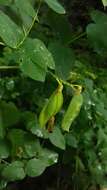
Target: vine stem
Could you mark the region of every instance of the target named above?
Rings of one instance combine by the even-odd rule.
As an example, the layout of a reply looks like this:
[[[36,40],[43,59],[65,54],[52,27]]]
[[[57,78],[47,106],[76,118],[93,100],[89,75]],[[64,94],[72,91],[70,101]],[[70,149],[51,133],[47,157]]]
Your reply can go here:
[[[14,69],[19,69],[19,66],[0,66],[0,70],[6,70],[11,69],[9,70]]]
[[[6,45],[2,42],[0,42],[0,45],[4,46]]]
[[[27,32],[24,31],[25,35],[24,37],[19,43],[16,48],[17,49],[21,46],[26,39],[30,32],[34,24],[37,19],[38,14],[41,6],[41,0],[39,2],[38,8],[36,12],[35,17],[34,17],[32,22]]]
[[[58,78],[58,76],[57,76],[50,71],[47,72],[52,76],[52,77],[56,79],[56,80],[59,84],[62,83],[67,86],[71,87],[74,91],[75,93],[77,90],[78,87],[78,90],[82,91],[80,90],[82,90],[82,86],[74,84],[71,84],[68,82]]]
[[[3,159],[1,159],[1,163],[2,162],[5,164],[9,164],[9,162],[8,162]]]
[[[85,36],[86,34],[86,32],[84,32],[79,35],[75,37],[68,42],[68,45],[72,44],[72,43],[81,38]]]

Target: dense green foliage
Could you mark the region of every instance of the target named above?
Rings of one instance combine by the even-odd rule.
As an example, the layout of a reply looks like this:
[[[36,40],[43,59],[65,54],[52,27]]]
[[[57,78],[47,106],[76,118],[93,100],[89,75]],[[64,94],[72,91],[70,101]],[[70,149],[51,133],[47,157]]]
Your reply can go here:
[[[9,0],[0,0],[0,89],[0,188],[3,189],[10,182],[24,179],[25,176],[34,177],[41,175],[46,168],[58,162],[66,165],[70,168],[71,172],[70,178],[73,190],[79,185],[78,190],[85,190],[94,185],[107,186],[107,109],[107,36],[107,15],[100,11],[96,10],[89,10],[89,15],[90,20],[85,29],[80,29],[74,30],[68,21],[66,12],[63,6],[56,0],[25,0]],[[39,122],[39,116],[41,111],[49,102],[49,98],[53,92],[57,89],[58,83],[63,85],[63,106],[61,102],[60,110],[55,108],[48,116],[47,126],[41,128]],[[79,106],[72,104],[73,108],[68,118],[73,114],[70,129],[66,131],[65,126],[62,128],[62,121],[71,100],[75,95],[75,93],[80,93],[83,98],[83,102]],[[51,106],[48,104],[45,114],[48,112]],[[75,115],[73,112],[76,110]]]

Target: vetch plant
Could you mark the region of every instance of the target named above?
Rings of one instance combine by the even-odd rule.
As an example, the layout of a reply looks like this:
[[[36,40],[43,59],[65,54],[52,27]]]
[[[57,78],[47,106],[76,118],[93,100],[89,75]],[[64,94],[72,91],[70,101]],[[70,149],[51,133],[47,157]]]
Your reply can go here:
[[[67,17],[68,16],[63,5],[56,0],[26,0],[26,4],[24,0],[1,0],[0,3],[0,90],[0,189],[6,188],[8,183],[23,180],[26,176],[33,177],[39,176],[49,167],[57,163],[61,166],[66,165],[67,169],[71,171],[69,180],[71,189],[87,190],[97,186],[102,188],[107,186],[107,128],[107,86],[106,82],[107,78],[105,62],[107,58],[107,38],[106,40],[107,27],[106,23],[107,19],[107,15],[100,11],[94,10],[89,13],[90,21],[85,31],[73,31]],[[102,2],[106,7],[106,1]]]

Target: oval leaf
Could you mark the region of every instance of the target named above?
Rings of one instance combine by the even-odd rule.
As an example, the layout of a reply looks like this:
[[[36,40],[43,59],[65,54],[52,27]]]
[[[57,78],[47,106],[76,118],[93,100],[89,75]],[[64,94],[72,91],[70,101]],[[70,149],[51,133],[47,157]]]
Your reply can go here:
[[[3,159],[8,157],[10,153],[9,147],[6,141],[4,140],[0,140],[0,159]]]
[[[4,14],[1,10],[0,12],[0,36],[7,45],[13,48],[16,48],[18,44],[21,40],[23,37],[23,33],[19,27],[10,19],[11,18],[7,16],[9,15]]]
[[[45,0],[45,1],[51,9],[60,14],[65,14],[65,10],[61,4],[56,0]]]
[[[26,171],[27,175],[31,177],[35,177],[41,175],[43,173],[47,166],[47,163],[43,162],[43,160],[38,159],[34,158],[34,159],[29,160],[26,167]]]
[[[52,144],[59,148],[64,150],[65,148],[65,141],[64,137],[61,132],[59,128],[57,127],[56,127],[53,132],[49,135],[49,138]]]
[[[2,175],[4,178],[10,181],[21,180],[25,177],[25,173],[23,167],[23,163],[19,161],[14,161],[16,162],[13,162],[5,167],[3,170]]]

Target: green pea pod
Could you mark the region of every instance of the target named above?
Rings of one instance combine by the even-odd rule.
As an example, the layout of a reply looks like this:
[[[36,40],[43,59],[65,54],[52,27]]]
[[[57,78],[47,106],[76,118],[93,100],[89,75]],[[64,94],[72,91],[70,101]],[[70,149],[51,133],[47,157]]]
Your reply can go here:
[[[80,111],[81,107],[83,103],[83,98],[82,94],[78,94],[74,95],[74,96],[71,101],[66,112],[65,112],[62,122],[62,126],[61,126],[63,130],[69,132],[70,127],[72,123],[78,115]]]
[[[50,97],[48,101],[44,107],[43,108],[39,116],[39,121],[40,127],[43,127],[41,128],[45,127],[46,123],[48,122],[50,118],[56,115],[60,110],[62,106],[63,102],[63,96],[62,92],[63,86],[62,84],[59,84],[58,88],[56,89]]]

